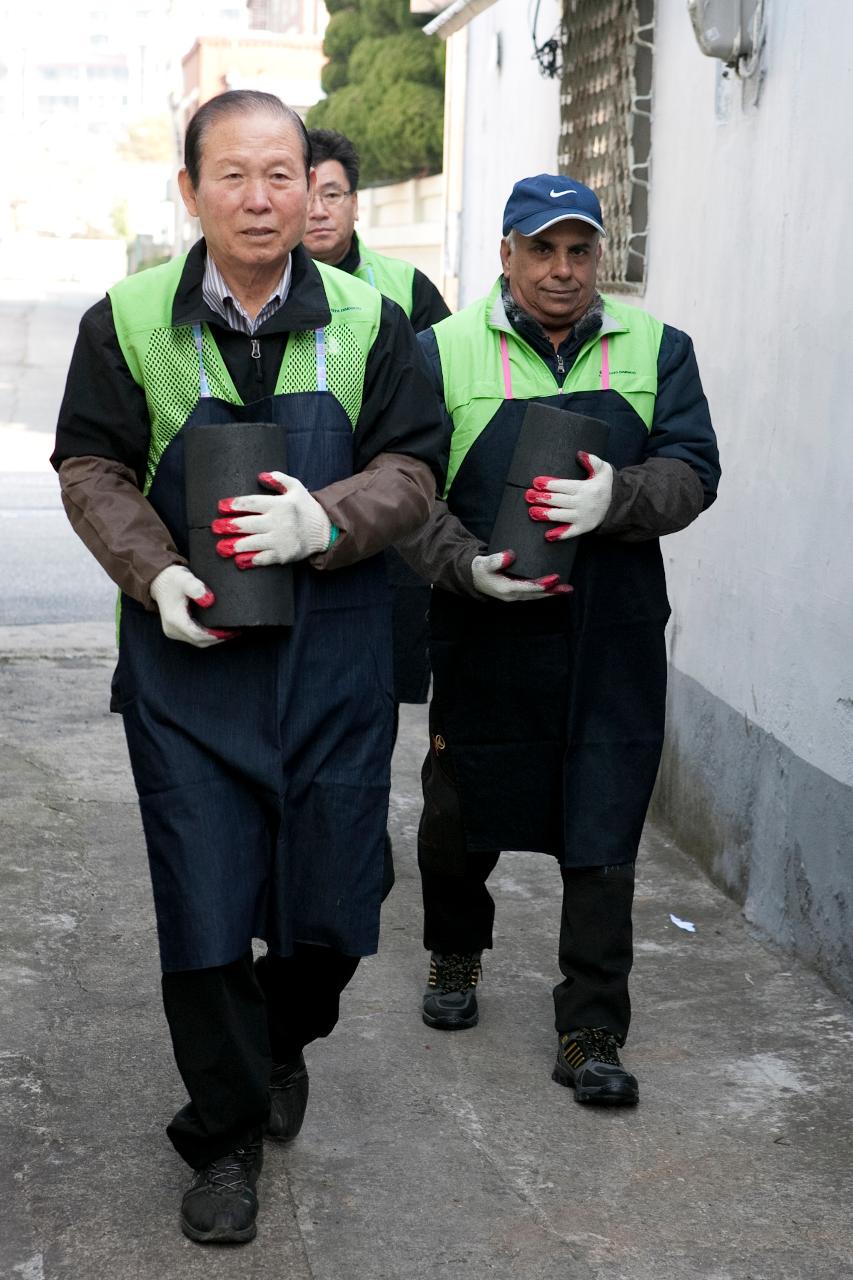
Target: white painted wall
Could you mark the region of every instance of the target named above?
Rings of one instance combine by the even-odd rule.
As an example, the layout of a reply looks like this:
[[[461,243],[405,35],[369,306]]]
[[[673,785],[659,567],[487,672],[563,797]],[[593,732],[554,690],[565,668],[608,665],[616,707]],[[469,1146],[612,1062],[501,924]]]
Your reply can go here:
[[[847,0],[822,0],[819,16],[808,0],[773,0],[768,7],[766,76],[758,107],[743,107],[739,82],[717,84],[717,64],[697,50],[683,0],[657,0],[650,256],[644,307],[692,334],[720,443],[724,475],[717,504],[690,529],[663,543],[674,610],[670,639],[672,664],[807,761],[847,785],[853,783],[853,438],[850,384],[853,290],[849,225],[853,180],[850,163],[853,110],[853,8]]]
[[[356,229],[366,245],[380,253],[400,258],[414,265],[439,286],[441,267],[442,200],[444,185],[442,173],[392,184],[360,189],[358,196],[359,217]]]
[[[534,6],[523,0],[499,0],[448,40],[448,87],[445,131],[454,135],[453,155],[445,154],[445,174],[455,166],[460,176],[455,190],[449,190],[446,216],[447,276],[458,276],[458,306],[463,306],[485,293],[498,275],[502,212],[513,185],[519,178],[540,172],[556,172],[559,134],[559,80],[542,78],[532,57],[531,17]],[[560,24],[560,0],[542,0],[537,27],[539,41],[549,38]],[[446,289],[446,296],[453,297],[453,285]]]

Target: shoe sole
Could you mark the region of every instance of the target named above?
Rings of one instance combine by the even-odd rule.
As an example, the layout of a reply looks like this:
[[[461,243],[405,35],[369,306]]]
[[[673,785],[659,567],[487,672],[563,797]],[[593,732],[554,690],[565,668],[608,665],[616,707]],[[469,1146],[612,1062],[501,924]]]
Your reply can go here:
[[[429,1028],[450,1031],[469,1029],[477,1025],[479,1018],[478,1012],[469,1018],[457,1018],[453,1019],[437,1017],[433,1017],[422,1011],[422,1020]]]
[[[246,1243],[254,1239],[257,1233],[257,1227],[255,1223],[239,1231],[225,1228],[215,1228],[207,1232],[200,1231],[181,1218],[181,1227],[184,1234],[193,1241],[197,1243],[225,1244],[234,1243]]]
[[[636,1105],[639,1100],[639,1092],[630,1092],[616,1093],[607,1091],[603,1089],[578,1089],[571,1079],[561,1074],[558,1069],[554,1068],[551,1076],[552,1080],[564,1087],[574,1090],[576,1101],[583,1105],[624,1106]]]

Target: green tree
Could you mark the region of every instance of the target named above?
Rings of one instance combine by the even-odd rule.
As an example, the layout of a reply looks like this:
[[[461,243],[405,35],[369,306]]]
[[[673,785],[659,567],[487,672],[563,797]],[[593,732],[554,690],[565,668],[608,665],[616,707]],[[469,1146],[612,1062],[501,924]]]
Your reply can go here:
[[[364,33],[364,27],[361,15],[354,7],[341,10],[330,17],[324,37],[324,50],[331,61],[345,65],[353,49]]]
[[[419,31],[413,30],[381,38],[365,38],[359,41],[349,58],[348,77],[350,83],[363,84],[375,81],[386,88],[393,84],[404,80],[436,87],[441,83],[437,75],[435,52],[431,40]]]
[[[324,93],[328,95],[332,94],[336,89],[343,88],[348,82],[347,68],[345,63],[333,60],[326,63],[321,70],[320,82]]]
[[[408,0],[360,0],[359,7],[363,18],[366,34],[381,36],[388,35],[395,31],[409,30],[413,25],[413,20],[410,14]]]
[[[410,13],[408,0],[334,0],[327,6],[331,15],[323,46],[329,60],[322,73],[322,85],[328,96],[308,112],[308,126],[335,129],[351,138],[360,152],[363,182],[396,181],[424,173],[436,172],[441,169],[443,124],[444,44],[425,36]]]

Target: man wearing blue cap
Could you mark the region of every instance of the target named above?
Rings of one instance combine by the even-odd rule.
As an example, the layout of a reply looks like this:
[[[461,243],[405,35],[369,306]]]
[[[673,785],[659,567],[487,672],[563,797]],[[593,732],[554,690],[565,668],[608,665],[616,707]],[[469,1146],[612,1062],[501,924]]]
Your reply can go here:
[[[400,547],[413,567],[434,584],[430,616],[434,688],[430,714],[431,747],[423,768],[424,807],[418,834],[425,915],[424,945],[433,953],[422,1015],[428,1026],[449,1030],[469,1028],[479,1020],[476,991],[483,949],[491,947],[494,905],[485,884],[503,848],[542,851],[558,858],[564,891],[558,953],[563,980],[554,989],[558,1049],[552,1079],[573,1089],[579,1103],[635,1104],[639,1085],[618,1059],[629,1027],[634,863],[661,752],[665,709],[667,592],[658,538],[684,528],[714,501],[719,474],[717,447],[689,336],[637,308],[597,293],[596,276],[606,229],[595,192],[569,176],[542,174],[516,182],[505,210],[501,248],[502,275],[487,296],[419,336],[453,429],[446,491],[428,523]],[[578,539],[571,586],[551,574],[532,581],[512,576],[513,548],[486,552],[525,412],[532,401],[602,420],[608,426],[606,457],[577,453],[586,478],[530,474],[525,495],[530,519],[543,522],[547,542]]]

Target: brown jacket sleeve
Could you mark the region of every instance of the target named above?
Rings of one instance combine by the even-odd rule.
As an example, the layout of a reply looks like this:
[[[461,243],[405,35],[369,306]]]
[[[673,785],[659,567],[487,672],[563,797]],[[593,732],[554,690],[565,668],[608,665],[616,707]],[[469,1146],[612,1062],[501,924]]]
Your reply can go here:
[[[483,596],[474,587],[471,566],[473,558],[486,552],[486,547],[449,511],[445,502],[439,499],[425,524],[395,544],[397,550],[409,566],[424,579],[439,587],[482,600]]]
[[[596,533],[629,542],[644,541],[678,531],[686,527],[702,512],[705,498],[702,483],[695,471],[685,462],[678,459],[661,457],[648,459],[641,464],[614,471],[611,503],[606,516]]]
[[[67,459],[58,469],[63,503],[74,530],[118,587],[151,610],[150,583],[167,565],[188,563],[178,552],[167,529],[139,489],[133,472],[121,463],[92,455]],[[406,455],[380,454],[361,472],[317,491],[314,495],[341,532],[330,550],[309,558],[317,569],[339,568],[376,553],[426,520],[434,500],[435,480],[429,464]]]
[[[339,535],[329,550],[310,557],[309,562],[319,570],[340,568],[375,554],[418,527],[428,518],[435,498],[435,478],[429,463],[405,454],[380,453],[356,474],[313,492],[312,496],[318,501],[339,531]]]
[[[171,564],[185,565],[186,561],[178,552],[165,525],[140,491],[133,471],[115,460],[92,456],[66,458],[59,468],[62,501],[72,527],[112,580],[127,594],[152,611],[155,607],[150,596],[150,584],[160,571]]]
[[[703,510],[704,494],[701,482],[691,467],[680,460],[660,458],[614,472],[612,501],[604,521],[596,532],[627,541],[642,541],[677,531],[691,523]],[[445,501],[436,502],[428,521],[413,533],[397,542],[396,548],[412,569],[433,584],[454,592],[482,599],[473,584],[471,564],[475,556],[486,553],[486,547],[449,511]]]

